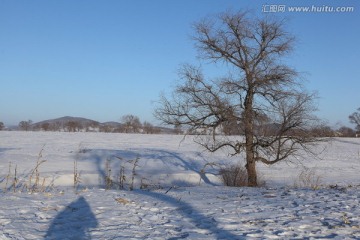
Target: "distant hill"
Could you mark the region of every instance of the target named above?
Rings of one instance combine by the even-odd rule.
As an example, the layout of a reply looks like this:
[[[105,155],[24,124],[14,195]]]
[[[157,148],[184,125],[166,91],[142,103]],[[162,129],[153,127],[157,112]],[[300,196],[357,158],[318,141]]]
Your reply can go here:
[[[34,130],[55,131],[71,131],[69,132],[81,131],[84,129],[88,130],[91,128],[95,129],[95,128],[99,126],[100,123],[96,121],[89,119],[78,117],[65,116],[65,117],[58,118],[54,119],[46,120],[32,124],[31,127]]]
[[[46,120],[32,124],[32,126],[36,126],[48,123],[50,124],[57,123],[65,124],[69,122],[78,122],[84,125],[97,124],[101,124],[98,122],[93,120],[80,117],[76,117],[67,116],[59,118]]]

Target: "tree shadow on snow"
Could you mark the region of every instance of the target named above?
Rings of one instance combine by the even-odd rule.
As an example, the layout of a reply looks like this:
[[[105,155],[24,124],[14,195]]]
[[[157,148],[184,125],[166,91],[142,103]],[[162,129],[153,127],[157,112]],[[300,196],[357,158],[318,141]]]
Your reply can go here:
[[[98,226],[97,220],[85,198],[81,196],[75,201],[71,203],[54,218],[45,236],[45,240],[58,239],[91,239],[89,232],[89,228],[94,228]]]
[[[220,228],[216,220],[212,217],[207,216],[202,213],[195,208],[190,204],[181,200],[175,198],[164,193],[155,192],[149,191],[138,190],[137,193],[145,195],[155,199],[159,201],[165,202],[177,208],[177,212],[182,216],[190,220],[194,225],[194,231],[196,234],[196,229],[208,230],[212,234],[216,236],[216,239],[230,239],[239,240],[246,238],[243,236],[238,236],[225,229]],[[178,237],[166,238],[169,240],[187,239],[189,236],[191,239],[190,233],[185,232],[181,233],[180,232]]]
[[[334,141],[344,143],[356,145],[360,145],[360,140],[359,142],[357,138],[350,138],[352,139],[346,138],[344,139],[336,138],[332,140]],[[348,140],[345,140],[346,139]]]
[[[215,186],[202,170],[204,166],[204,163],[198,160],[192,159],[186,159],[179,153],[158,149],[140,149],[122,150],[100,149],[88,149],[81,155],[79,160],[93,162],[102,180],[106,177],[105,163],[107,160],[111,160],[111,167],[113,172],[118,172],[122,164],[127,161],[139,158],[137,171],[143,171],[152,176],[165,173],[176,174],[178,169],[191,172],[199,175],[199,180],[207,184]],[[131,163],[127,168],[132,168]],[[170,185],[174,183],[169,182]],[[123,159],[122,162],[119,158]]]
[[[21,149],[19,148],[0,148],[0,154],[5,152],[8,151],[17,149]]]

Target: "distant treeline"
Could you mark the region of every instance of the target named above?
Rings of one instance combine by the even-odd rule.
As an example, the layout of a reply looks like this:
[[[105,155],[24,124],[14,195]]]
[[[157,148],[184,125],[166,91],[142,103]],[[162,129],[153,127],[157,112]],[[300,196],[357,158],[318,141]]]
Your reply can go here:
[[[94,132],[117,133],[132,133],[155,134],[205,134],[217,134],[229,136],[234,135],[244,135],[244,131],[241,124],[229,123],[225,124],[214,129],[199,129],[196,133],[187,131],[179,126],[176,126],[172,128],[155,126],[147,121],[141,122],[137,116],[131,115],[126,115],[121,118],[121,122],[108,122],[102,123],[89,119],[74,117],[66,117],[34,123],[30,120],[26,121],[21,121],[18,126],[7,130],[38,131],[49,131],[72,132]],[[294,130],[291,134],[297,135],[306,133],[316,137],[360,137],[360,133],[353,129],[345,126],[342,126],[337,129],[334,129],[324,124],[323,126],[311,129],[298,131]],[[271,124],[268,123],[256,126],[256,130],[260,136],[270,136],[275,135],[281,126],[275,123]],[[4,124],[0,121],[0,130],[6,130]]]
[[[126,115],[121,118],[121,122],[108,122],[102,123],[92,120],[83,118],[75,117],[65,117],[33,123],[34,122],[30,120],[24,121],[19,122],[18,127],[6,128],[2,123],[0,130],[10,130],[33,131],[42,131],[65,132],[95,132],[118,133],[133,133],[156,134],[175,134],[180,133],[179,129],[174,129],[162,127],[155,126],[147,121],[141,122],[139,118],[133,115]]]

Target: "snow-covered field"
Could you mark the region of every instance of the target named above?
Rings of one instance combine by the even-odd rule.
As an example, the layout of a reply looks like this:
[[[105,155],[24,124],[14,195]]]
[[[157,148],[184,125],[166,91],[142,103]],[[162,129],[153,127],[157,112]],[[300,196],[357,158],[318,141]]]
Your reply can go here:
[[[212,154],[205,152],[189,138],[182,139],[183,136],[159,135],[88,133],[10,132],[2,131],[0,135],[0,194],[1,198],[0,215],[0,239],[249,239],[253,238],[268,239],[310,239],[315,238],[360,239],[360,176],[360,139],[350,139],[336,138],[317,147],[320,153],[319,158],[308,157],[300,163],[296,161],[280,163],[270,167],[259,164],[258,171],[267,184],[264,188],[231,188],[222,186],[218,176],[219,166],[238,162],[240,157],[228,157],[224,151]],[[320,189],[294,188],[294,184],[299,184],[298,179],[299,173],[304,171],[304,166],[312,170],[314,177],[320,176]],[[32,185],[38,173],[40,181],[37,192],[30,194],[24,190],[29,182],[30,175],[37,161],[47,160],[38,167],[38,172],[33,174]],[[114,183],[112,190],[104,190],[107,176],[119,183],[119,176],[125,176],[123,183],[128,190],[134,177],[134,191],[115,189],[119,186]],[[77,189],[73,189],[75,171],[80,176]],[[16,171],[17,189],[12,187]],[[131,173],[136,159],[135,176]],[[42,192],[47,186],[50,191]],[[338,185],[332,188],[328,185]]]

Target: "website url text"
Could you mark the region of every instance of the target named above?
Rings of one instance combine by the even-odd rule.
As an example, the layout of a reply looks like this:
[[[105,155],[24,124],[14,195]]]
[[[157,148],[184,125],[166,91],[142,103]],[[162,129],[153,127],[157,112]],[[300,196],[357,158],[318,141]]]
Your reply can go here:
[[[313,6],[297,6],[277,5],[263,5],[262,8],[262,12],[267,13],[276,13],[295,12],[299,12],[320,13],[345,13],[354,12],[355,8],[351,6],[337,6],[339,7],[325,5],[319,6],[311,5]]]

